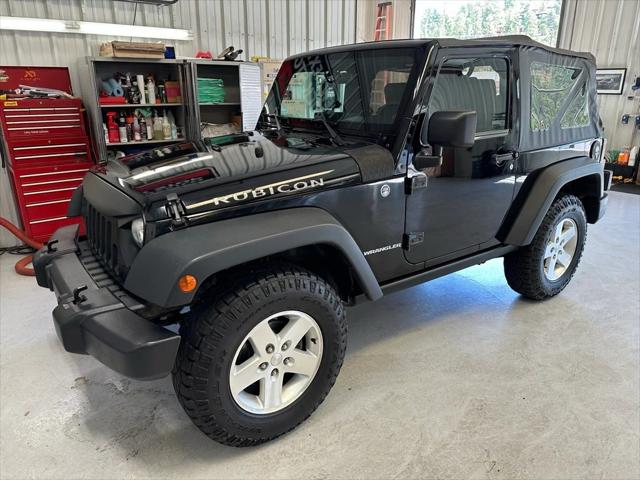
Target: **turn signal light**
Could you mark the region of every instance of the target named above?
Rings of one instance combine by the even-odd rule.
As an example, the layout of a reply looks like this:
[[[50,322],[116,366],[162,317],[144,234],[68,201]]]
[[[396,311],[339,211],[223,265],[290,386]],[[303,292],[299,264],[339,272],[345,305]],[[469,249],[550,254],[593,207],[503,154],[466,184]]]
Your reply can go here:
[[[197,281],[195,277],[191,275],[187,274],[179,278],[178,282],[178,286],[181,291],[185,293],[191,292],[195,289],[197,285]]]

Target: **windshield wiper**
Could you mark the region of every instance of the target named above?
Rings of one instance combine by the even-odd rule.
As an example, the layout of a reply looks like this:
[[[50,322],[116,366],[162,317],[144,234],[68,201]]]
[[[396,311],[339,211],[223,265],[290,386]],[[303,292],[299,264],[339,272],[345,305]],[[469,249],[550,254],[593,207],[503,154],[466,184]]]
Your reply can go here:
[[[314,120],[319,120],[322,122],[335,144],[339,146],[344,146],[345,144],[344,140],[340,136],[329,123],[326,118],[326,115],[322,109],[314,114]]]

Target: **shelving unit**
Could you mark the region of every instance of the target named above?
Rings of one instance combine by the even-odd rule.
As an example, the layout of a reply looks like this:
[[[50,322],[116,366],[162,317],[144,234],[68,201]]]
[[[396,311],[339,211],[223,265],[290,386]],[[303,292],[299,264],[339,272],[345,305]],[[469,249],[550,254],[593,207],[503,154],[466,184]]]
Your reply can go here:
[[[193,128],[189,123],[189,118],[187,114],[187,99],[189,87],[185,83],[184,61],[180,60],[156,60],[129,58],[86,57],[79,62],[82,95],[91,121],[91,131],[97,153],[98,161],[105,161],[108,157],[108,152],[117,149],[126,153],[155,145],[174,143],[192,138],[189,133]],[[123,110],[129,111],[132,109],[166,109],[172,112],[181,135],[178,139],[164,140],[152,140],[106,143],[102,124],[106,122],[106,112],[111,111],[119,112]],[[132,104],[100,104],[99,97],[102,81],[111,78],[115,73],[130,73],[133,80],[137,74],[147,75],[152,74],[156,79],[178,81],[183,102]]]
[[[201,139],[201,122],[220,124],[231,123],[232,116],[241,115],[242,121],[241,130],[252,130],[255,126],[262,107],[260,67],[257,63],[202,60],[154,60],[130,58],[118,58],[86,57],[79,62],[82,95],[89,114],[92,137],[96,146],[97,160],[102,161],[107,159],[109,151],[118,150],[126,152],[162,144],[174,143],[180,141]],[[138,108],[171,109],[176,119],[176,125],[182,128],[180,139],[174,140],[152,140],[122,143],[106,143],[102,125],[106,120],[106,112],[113,111],[131,110]],[[99,94],[102,80],[112,77],[116,73],[130,72],[133,79],[136,74],[152,74],[158,79],[170,78],[179,82],[183,102],[173,103],[145,104],[116,104],[104,105],[99,103]],[[218,78],[223,81],[225,94],[224,102],[216,103],[199,103],[197,77],[206,78]]]
[[[112,109],[135,108],[159,108],[164,107],[183,106],[185,103],[158,103],[154,104],[116,104],[106,105],[100,104],[100,108],[114,110]]]
[[[188,134],[197,139],[201,139],[201,123],[207,123],[222,124],[231,123],[233,115],[241,115],[242,119],[241,130],[252,130],[255,126],[262,107],[261,88],[261,71],[258,64],[247,62],[233,62],[214,60],[188,60],[186,69],[189,88],[189,116],[195,120],[191,123],[192,129]],[[219,103],[199,102],[198,78],[210,78],[221,79],[224,85],[225,96],[224,101]]]
[[[179,137],[178,139],[160,140],[149,140],[129,142],[123,142],[111,143],[107,144],[108,147],[117,146],[126,146],[130,147],[134,146],[145,145],[161,144],[174,143],[179,142],[184,140],[184,137]]]

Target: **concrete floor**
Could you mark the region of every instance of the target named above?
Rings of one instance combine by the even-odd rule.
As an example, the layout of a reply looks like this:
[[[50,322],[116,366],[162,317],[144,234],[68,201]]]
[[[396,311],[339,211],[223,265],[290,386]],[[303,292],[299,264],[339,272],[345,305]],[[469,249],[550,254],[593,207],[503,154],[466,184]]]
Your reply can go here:
[[[13,478],[326,478],[501,478],[570,479],[603,478],[640,478],[640,360],[639,355],[640,227],[640,196],[613,192],[609,212],[601,223],[590,227],[588,243],[580,269],[569,287],[558,297],[540,304],[521,299],[506,286],[500,259],[390,296],[376,303],[349,310],[350,340],[346,361],[334,389],[316,413],[295,431],[272,443],[252,449],[234,449],[211,442],[191,424],[174,397],[169,379],[146,383],[130,381],[104,368],[91,358],[65,353],[59,344],[49,316],[55,302],[52,293],[36,288],[33,279],[16,276],[12,270],[13,256],[1,257],[1,369],[0,478]]]

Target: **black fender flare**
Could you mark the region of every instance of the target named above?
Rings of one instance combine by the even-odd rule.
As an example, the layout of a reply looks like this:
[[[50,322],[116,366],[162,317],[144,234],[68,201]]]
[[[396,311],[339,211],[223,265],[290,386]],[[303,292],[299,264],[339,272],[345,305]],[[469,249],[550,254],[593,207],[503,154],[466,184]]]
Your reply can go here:
[[[536,178],[532,186],[524,192],[527,196],[514,218],[502,242],[509,245],[522,246],[530,244],[552,203],[562,188],[569,183],[580,178],[595,175],[599,176],[599,190],[596,195],[599,200],[603,194],[603,165],[586,156],[581,156],[556,163],[544,168]]]
[[[200,284],[207,278],[216,273],[244,263],[299,247],[322,244],[334,246],[342,252],[353,270],[359,285],[370,300],[376,300],[383,296],[380,286],[362,252],[350,234],[334,217],[322,209],[311,207],[296,208],[256,214],[191,227],[166,234],[153,239],[139,251],[124,282],[124,288],[136,296],[161,307],[174,307],[190,304],[196,292],[184,293],[177,286],[178,279],[184,274],[194,275]]]

